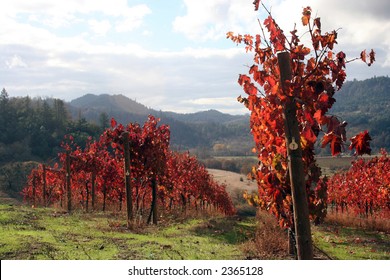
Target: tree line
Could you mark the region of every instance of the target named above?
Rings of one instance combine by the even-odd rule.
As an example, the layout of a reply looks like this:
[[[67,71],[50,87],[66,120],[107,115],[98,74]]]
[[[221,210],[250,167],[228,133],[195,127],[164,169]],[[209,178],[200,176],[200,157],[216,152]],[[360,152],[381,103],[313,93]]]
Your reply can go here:
[[[40,97],[32,98],[28,96],[24,97],[9,97],[8,92],[4,88],[0,95],[0,165],[10,162],[25,161],[33,160],[38,161],[46,161],[55,157],[59,151],[60,144],[66,134],[73,135],[76,142],[83,143],[89,136],[96,137],[109,125],[108,115],[102,113],[99,125],[90,123],[80,116],[77,120],[72,120],[63,100],[48,98],[44,99]]]

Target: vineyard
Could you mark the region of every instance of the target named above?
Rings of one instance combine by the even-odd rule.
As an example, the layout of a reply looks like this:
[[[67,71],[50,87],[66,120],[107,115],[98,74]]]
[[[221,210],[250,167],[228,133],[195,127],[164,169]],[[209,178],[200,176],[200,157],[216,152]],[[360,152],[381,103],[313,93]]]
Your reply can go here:
[[[312,9],[306,6],[302,12],[302,24],[307,38],[302,40],[296,27],[287,35],[280,27],[262,1],[254,0],[255,11],[262,5],[268,17],[260,25],[261,33],[256,35],[227,33],[226,37],[236,44],[243,44],[246,52],[253,54],[253,65],[249,67],[248,73],[239,75],[238,82],[246,95],[237,98],[249,111],[256,165],[251,168],[247,178],[256,184],[249,193],[237,188],[235,194],[227,191],[227,185],[216,180],[198,160],[188,152],[173,151],[170,147],[170,128],[151,115],[143,125],[137,123],[119,124],[111,118],[111,124],[96,141],[91,137],[84,143],[77,143],[71,134],[64,137],[55,165],[41,164],[30,172],[26,186],[22,191],[25,201],[33,206],[28,215],[35,209],[47,216],[54,215],[66,216],[71,220],[81,213],[91,219],[113,213],[121,218],[126,214],[126,233],[134,234],[133,239],[143,239],[136,233],[156,229],[169,230],[152,253],[174,248],[170,255],[156,255],[163,258],[186,258],[180,250],[181,242],[192,242],[191,238],[172,231],[185,228],[186,233],[223,238],[223,244],[247,242],[247,258],[274,258],[275,254],[281,258],[311,259],[325,256],[332,258],[318,247],[323,243],[326,250],[332,250],[339,245],[354,243],[366,248],[370,242],[378,246],[369,248],[370,253],[384,252],[378,258],[389,259],[390,183],[390,157],[384,149],[375,157],[364,159],[362,155],[371,153],[370,143],[371,137],[367,130],[347,139],[347,121],[331,114],[335,93],[341,89],[346,79],[346,64],[359,60],[370,67],[375,61],[375,52],[363,50],[352,60],[342,51],[336,51],[338,31],[323,32],[320,17],[312,17]],[[336,157],[349,150],[355,158],[349,169],[329,176],[322,173],[315,152],[317,146],[330,149],[332,156]],[[346,227],[339,227],[326,221],[330,214],[384,221],[382,228],[371,228],[377,232],[370,234]],[[232,198],[236,194],[235,204],[239,199],[257,208],[257,223],[243,214],[249,212],[235,207]],[[107,231],[122,230],[121,222],[108,220],[109,226],[100,226]],[[196,228],[186,219],[186,213],[195,213],[203,220],[195,222]],[[218,257],[218,245],[213,244],[206,258]],[[144,257],[144,255],[132,255],[115,255],[115,258],[129,258]],[[167,236],[180,239],[171,244],[165,244]],[[243,258],[234,246],[234,254],[227,257]],[[173,213],[176,220],[161,227]],[[26,224],[38,226],[33,219]],[[157,245],[155,239],[147,245]],[[160,225],[146,228],[146,224]],[[368,254],[366,250],[358,258]],[[209,242],[208,237],[200,242]],[[308,48],[302,41],[309,42]],[[348,247],[345,251],[355,252]],[[206,255],[196,255],[202,259]]]
[[[331,177],[328,183],[328,203],[333,211],[340,212],[349,212],[366,218],[374,216],[381,218],[390,219],[390,159],[386,151],[382,150],[381,155],[369,160],[365,160],[362,158],[356,159],[348,171],[338,173]]]
[[[187,153],[172,152],[169,148],[170,130],[166,125],[158,126],[158,120],[151,115],[142,127],[138,124],[130,123],[126,127],[112,119],[110,128],[104,131],[98,141],[89,140],[85,145],[84,149],[74,143],[72,136],[67,136],[62,145],[64,152],[59,154],[59,163],[52,166],[41,165],[32,171],[28,179],[28,185],[23,191],[25,199],[34,206],[49,206],[54,205],[65,208],[69,212],[78,209],[92,211],[109,209],[119,211],[126,205],[129,225],[144,222],[157,224],[158,218],[161,214],[157,211],[184,211],[188,209],[217,211],[231,216],[235,211],[232,202],[223,185],[216,183],[208,173],[204,166],[199,163],[196,158]]]

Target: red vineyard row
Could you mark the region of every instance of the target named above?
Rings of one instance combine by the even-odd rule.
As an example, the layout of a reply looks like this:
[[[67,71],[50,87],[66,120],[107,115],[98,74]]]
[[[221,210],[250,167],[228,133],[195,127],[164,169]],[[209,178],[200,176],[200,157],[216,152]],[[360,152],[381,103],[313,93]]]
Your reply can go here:
[[[386,152],[382,150],[381,155],[369,160],[361,158],[354,161],[348,171],[339,173],[331,177],[328,183],[328,204],[337,210],[335,211],[351,211],[359,215],[367,217],[375,215],[382,217],[390,217],[390,158]]]
[[[166,210],[185,209],[191,207],[197,209],[211,208],[229,215],[234,214],[235,210],[230,197],[226,191],[226,186],[215,182],[204,166],[199,163],[196,158],[187,153],[172,152],[169,147],[170,133],[169,127],[165,125],[158,126],[158,120],[151,115],[142,127],[135,123],[129,123],[126,127],[112,119],[111,128],[104,131],[97,142],[89,139],[84,149],[74,143],[72,136],[67,136],[62,145],[64,152],[59,154],[59,162],[51,167],[41,165],[32,171],[28,179],[28,183],[23,192],[25,199],[34,205],[47,205],[58,204],[70,211],[77,206],[87,210],[101,208],[104,212],[108,206],[121,210],[127,199],[126,185],[130,186],[130,210],[133,216],[140,217],[150,211],[148,222],[154,217],[153,222],[157,223],[157,208]],[[125,164],[126,151],[129,157],[129,167]]]

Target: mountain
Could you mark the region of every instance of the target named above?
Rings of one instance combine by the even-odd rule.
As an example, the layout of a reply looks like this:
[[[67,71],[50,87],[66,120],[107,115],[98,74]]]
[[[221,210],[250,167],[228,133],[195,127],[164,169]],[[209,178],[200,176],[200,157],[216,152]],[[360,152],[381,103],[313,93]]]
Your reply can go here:
[[[210,110],[201,112],[182,114],[172,112],[156,111],[122,95],[110,95],[106,94],[98,95],[88,94],[70,102],[69,109],[74,119],[82,117],[89,121],[99,123],[99,117],[104,111],[110,118],[114,117],[119,123],[137,122],[142,124],[146,119],[149,113],[161,119],[162,123],[170,124],[171,130],[171,142],[174,148],[182,150],[191,149],[204,154],[198,156],[206,156],[210,153],[224,155],[243,155],[250,154],[253,142],[250,132],[248,115],[235,115],[225,114],[216,110]],[[330,113],[348,122],[347,134],[349,138],[364,130],[368,130],[373,139],[371,143],[374,152],[378,152],[382,147],[390,151],[390,77],[375,77],[361,81],[347,81],[335,95],[336,102]]]
[[[170,125],[171,131],[171,145],[175,148],[181,150],[194,150],[202,153],[201,157],[206,156],[217,147],[218,153],[230,155],[244,155],[249,153],[252,147],[251,136],[249,130],[249,116],[225,114],[216,110],[210,110],[196,113],[182,114],[171,112],[156,111],[141,104],[122,95],[114,95],[102,94],[100,95],[88,94],[71,101],[68,105],[68,109],[71,114],[73,119],[85,118],[87,121],[99,124],[102,114],[107,114],[108,118],[115,118],[119,123],[126,124],[130,122],[137,122],[141,124],[145,122],[149,114],[153,115],[161,119],[161,122]]]
[[[373,78],[361,81],[349,81],[344,84],[340,91],[335,94],[336,101],[332,108],[331,113],[348,122],[347,131],[347,136],[351,137],[364,130],[368,130],[372,138],[371,146],[377,151],[382,147],[390,151],[390,77],[373,77]]]
[[[193,113],[181,114],[176,113],[172,112],[164,112],[165,116],[178,120],[189,123],[206,123],[210,122],[219,123],[227,123],[245,121],[249,120],[247,115],[232,115],[223,113],[213,109],[209,109],[211,110]]]
[[[73,100],[69,103],[72,108],[72,116],[76,118],[80,114],[88,120],[96,120],[96,112],[100,113],[104,112],[110,115],[121,115],[117,113],[120,112],[122,115],[126,113],[130,115],[146,116],[150,114],[175,120],[187,123],[207,123],[211,122],[218,123],[227,123],[248,120],[248,116],[226,114],[213,109],[194,113],[179,114],[181,113],[157,111],[147,107],[123,95],[115,95],[103,94],[99,95],[87,94],[79,98]]]
[[[85,118],[88,121],[99,124],[101,116],[104,112],[110,118],[112,117],[121,123],[128,123],[129,118],[132,122],[137,122],[141,123],[144,122],[149,114],[155,114],[155,111],[135,101],[130,99],[123,95],[115,95],[103,94],[99,95],[87,94],[83,96],[73,100],[67,105],[69,105],[68,109],[73,119]]]
[[[145,106],[130,99],[123,95],[114,95],[104,94],[98,95],[88,94],[76,99],[75,99],[70,102],[70,105],[78,108],[82,108],[86,109],[88,108],[109,113],[116,110],[130,112],[135,114],[148,115],[150,110]]]

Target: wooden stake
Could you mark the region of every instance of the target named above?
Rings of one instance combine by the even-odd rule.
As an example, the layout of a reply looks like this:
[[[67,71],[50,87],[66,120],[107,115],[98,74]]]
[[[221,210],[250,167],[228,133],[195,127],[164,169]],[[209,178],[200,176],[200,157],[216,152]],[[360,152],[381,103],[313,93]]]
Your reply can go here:
[[[310,224],[307,198],[305,182],[303,161],[302,158],[302,151],[300,141],[300,135],[297,117],[296,116],[296,102],[293,97],[287,97],[287,101],[284,108],[285,128],[285,132],[287,148],[289,172],[292,192],[292,196],[294,211],[295,234],[296,238],[298,259],[303,260],[313,259],[313,255]],[[292,78],[291,61],[289,52],[282,52],[278,54],[278,62],[280,70],[281,82],[280,80],[284,93],[285,91],[284,84],[286,80],[291,80]]]
[[[154,223],[152,224],[157,225],[158,221],[157,206],[157,181],[155,177],[153,177],[151,181],[152,193],[152,197],[151,210],[148,219],[147,223],[151,223],[152,220],[153,222]]]

